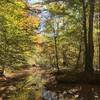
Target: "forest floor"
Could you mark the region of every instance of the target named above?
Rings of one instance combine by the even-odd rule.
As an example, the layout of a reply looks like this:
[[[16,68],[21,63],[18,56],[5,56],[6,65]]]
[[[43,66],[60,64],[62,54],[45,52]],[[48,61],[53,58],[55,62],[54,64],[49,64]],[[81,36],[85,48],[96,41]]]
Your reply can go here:
[[[44,76],[45,76],[45,78],[49,79],[47,78],[51,76],[49,75],[47,70],[35,67],[31,67],[33,68],[27,68],[20,71],[18,71],[8,74],[4,77],[5,76],[1,77],[0,78],[0,100],[6,100],[4,99],[7,95],[8,93],[9,95],[9,91],[13,89],[13,86],[17,83],[21,81],[26,77],[33,74],[33,73],[37,75],[39,74],[41,77]]]

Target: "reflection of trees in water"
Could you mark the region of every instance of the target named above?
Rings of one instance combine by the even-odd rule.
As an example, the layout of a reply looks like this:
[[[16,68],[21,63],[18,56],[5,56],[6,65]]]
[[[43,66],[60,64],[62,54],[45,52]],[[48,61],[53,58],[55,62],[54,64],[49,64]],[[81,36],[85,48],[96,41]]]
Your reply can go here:
[[[92,88],[92,87],[88,85],[88,86],[83,85],[81,88],[81,90],[79,92],[79,100],[95,100],[94,95],[94,88]]]
[[[79,100],[100,100],[100,87],[96,86],[87,85],[83,85],[82,87],[81,85],[81,90],[79,92]]]
[[[55,90],[52,92],[50,92],[50,89],[49,92],[51,94],[52,96],[52,98],[52,100],[96,100],[100,100],[100,87],[99,86],[85,85],[80,85],[82,86],[78,85],[80,86],[75,87],[77,86],[73,87],[68,87],[67,85],[67,89],[65,86],[65,89],[64,87],[62,91],[62,87],[58,88],[58,90],[56,90],[56,92]],[[57,94],[55,95],[52,95],[54,92]],[[56,99],[54,99],[53,98],[55,98],[56,95]],[[49,100],[49,98],[47,99],[45,100]],[[50,98],[50,94],[49,96]]]

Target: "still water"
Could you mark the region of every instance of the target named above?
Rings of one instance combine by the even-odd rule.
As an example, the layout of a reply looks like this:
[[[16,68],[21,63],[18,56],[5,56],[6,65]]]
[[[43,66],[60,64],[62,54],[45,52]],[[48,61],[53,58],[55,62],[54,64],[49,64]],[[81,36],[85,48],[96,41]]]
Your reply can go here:
[[[39,75],[37,78],[35,75],[34,81],[32,77],[29,77],[28,80],[25,80],[21,82],[17,82],[16,86],[11,87],[13,88],[12,91],[11,90],[8,96],[8,99],[6,100],[100,100],[100,85],[83,84],[60,84],[58,83],[54,84],[50,83],[46,85],[45,84],[45,80],[40,78]]]
[[[88,85],[84,84],[80,84],[82,85],[76,84],[77,85],[72,85],[68,84],[70,85],[66,84],[58,84],[58,86],[54,88],[54,87],[48,89],[44,89],[43,92],[43,100],[100,100],[100,86],[92,85],[86,84]]]

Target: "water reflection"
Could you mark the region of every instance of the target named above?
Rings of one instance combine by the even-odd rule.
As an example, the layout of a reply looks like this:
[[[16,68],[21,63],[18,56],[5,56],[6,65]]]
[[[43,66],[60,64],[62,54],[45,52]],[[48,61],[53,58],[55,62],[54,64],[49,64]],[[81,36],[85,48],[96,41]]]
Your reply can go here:
[[[83,85],[81,88],[81,91],[79,91],[79,100],[95,100],[95,93],[94,95],[95,92],[93,87],[92,89],[92,87],[88,85],[88,86]]]
[[[60,85],[60,88],[58,85],[56,88],[50,87],[52,88],[48,87],[50,88],[43,88],[42,93],[42,100],[100,100],[100,86],[90,85]]]
[[[9,87],[10,92],[7,99],[5,100],[100,100],[100,86],[98,85],[82,84],[56,84],[56,83],[52,85],[51,83],[46,85],[47,86],[43,86],[45,85],[45,81],[40,78],[40,76],[36,77],[35,75],[34,77],[34,81],[33,79],[33,75],[32,77],[28,77],[28,79],[26,79],[18,83],[16,83],[15,87]]]
[[[45,100],[57,100],[57,93],[55,92],[51,92],[53,91],[48,90],[44,87],[42,90],[42,99]]]

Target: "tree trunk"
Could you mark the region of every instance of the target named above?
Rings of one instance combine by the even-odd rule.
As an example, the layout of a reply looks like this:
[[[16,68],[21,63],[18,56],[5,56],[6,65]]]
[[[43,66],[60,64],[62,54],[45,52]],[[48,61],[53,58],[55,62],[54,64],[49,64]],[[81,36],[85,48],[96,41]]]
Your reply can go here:
[[[58,37],[54,36],[55,48],[55,53],[56,63],[56,67],[59,72],[59,68],[58,59],[58,55],[57,42],[57,38]]]
[[[98,11],[97,23],[97,27],[98,33],[97,31],[98,41],[98,45],[99,57],[99,62],[98,60],[99,64],[99,72],[100,70],[100,7]],[[99,3],[100,5],[100,2]]]
[[[84,61],[85,69],[86,71],[88,66],[87,63],[88,65],[88,60],[87,47],[87,30],[86,19],[87,21],[86,14],[86,4],[85,0],[82,0],[83,6],[83,25],[84,37],[84,42],[85,48],[84,57]]]
[[[64,67],[68,66],[67,61],[66,51],[64,49],[62,53],[63,59],[63,67]]]
[[[94,12],[94,8],[95,0],[89,0],[90,9],[89,16],[89,30],[87,33],[87,29],[86,20],[87,22],[86,15],[86,1],[84,0],[82,0],[83,6],[83,23],[84,37],[85,51],[85,71],[88,72],[93,72],[93,64],[94,50],[93,35],[93,24]]]
[[[88,64],[87,62],[88,65],[86,69],[87,72],[92,72],[93,70],[93,63],[94,53],[94,49],[93,36],[93,24],[94,12],[94,8],[95,0],[89,0],[90,7],[89,20],[89,25],[88,38]]]
[[[100,70],[100,32],[99,34],[98,40],[99,48],[99,72]]]

